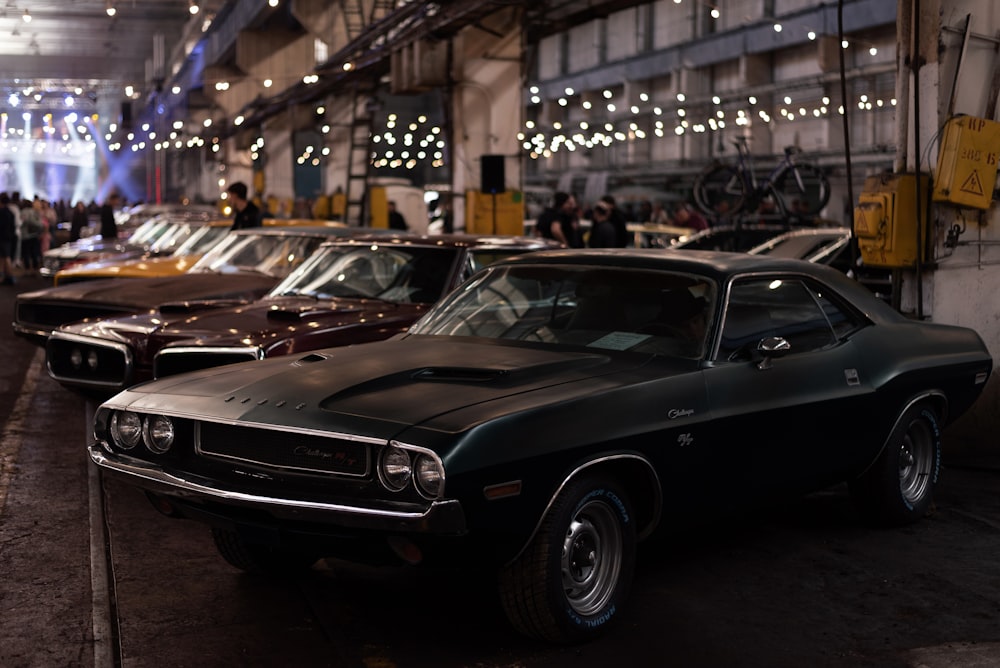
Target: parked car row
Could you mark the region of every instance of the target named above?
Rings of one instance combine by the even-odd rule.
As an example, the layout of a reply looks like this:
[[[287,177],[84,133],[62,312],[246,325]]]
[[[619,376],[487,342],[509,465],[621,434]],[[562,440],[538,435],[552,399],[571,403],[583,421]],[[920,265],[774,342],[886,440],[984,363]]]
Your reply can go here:
[[[617,621],[626,602],[640,541],[663,528],[847,481],[863,517],[893,526],[919,520],[931,503],[940,465],[942,428],[965,412],[980,395],[993,366],[981,337],[966,328],[908,320],[833,264],[850,242],[849,231],[835,230],[753,241],[740,251],[639,249],[571,250],[534,238],[381,234],[347,228],[270,227],[228,233],[185,274],[160,278],[91,280],[19,295],[14,331],[46,348],[47,369],[60,384],[100,400],[88,457],[105,472],[142,489],[161,513],[208,524],[220,555],[238,569],[272,573],[310,566],[321,557],[414,564],[479,563],[494,568],[502,607],[515,630],[552,642],[585,642]],[[696,244],[747,243],[737,232],[700,236]]]

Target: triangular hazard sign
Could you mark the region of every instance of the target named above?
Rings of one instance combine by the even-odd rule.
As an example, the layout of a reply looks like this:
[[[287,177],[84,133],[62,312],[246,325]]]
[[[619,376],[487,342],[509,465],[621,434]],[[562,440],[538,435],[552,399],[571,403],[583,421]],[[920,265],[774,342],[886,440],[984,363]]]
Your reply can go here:
[[[869,234],[870,232],[864,208],[857,208],[855,215],[854,225],[855,227],[855,233],[859,235],[862,234]]]
[[[984,193],[982,184],[977,170],[973,170],[963,183],[960,188],[961,191],[979,196],[983,196]]]

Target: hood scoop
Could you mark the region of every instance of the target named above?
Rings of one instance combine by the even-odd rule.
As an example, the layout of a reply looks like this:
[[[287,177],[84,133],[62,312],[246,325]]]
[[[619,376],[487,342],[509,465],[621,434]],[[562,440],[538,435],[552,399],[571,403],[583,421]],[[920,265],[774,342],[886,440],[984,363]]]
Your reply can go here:
[[[413,376],[414,380],[429,381],[462,382],[488,382],[496,380],[509,374],[508,370],[496,369],[445,367],[426,368],[416,372]]]

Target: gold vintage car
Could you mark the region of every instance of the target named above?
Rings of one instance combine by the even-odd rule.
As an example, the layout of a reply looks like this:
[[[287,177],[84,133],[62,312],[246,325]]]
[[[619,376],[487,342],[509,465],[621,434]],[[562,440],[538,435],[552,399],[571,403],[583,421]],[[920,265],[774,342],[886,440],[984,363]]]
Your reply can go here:
[[[63,285],[74,282],[107,278],[134,278],[174,276],[185,273],[209,250],[218,244],[227,234],[232,224],[231,219],[219,219],[205,223],[194,223],[186,229],[180,228],[166,238],[158,239],[150,252],[140,258],[120,261],[108,260],[79,265],[59,271],[54,278],[55,285]],[[306,219],[265,219],[262,225],[270,227],[308,226],[313,227],[322,226],[347,227],[343,223],[331,221],[321,221]]]

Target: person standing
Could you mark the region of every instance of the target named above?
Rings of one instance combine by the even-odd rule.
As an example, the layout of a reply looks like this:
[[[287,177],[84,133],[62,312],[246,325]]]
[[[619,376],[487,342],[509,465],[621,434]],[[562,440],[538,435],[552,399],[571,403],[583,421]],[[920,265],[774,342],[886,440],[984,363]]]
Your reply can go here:
[[[89,219],[86,204],[80,199],[75,205],[72,212],[70,232],[69,235],[69,241],[76,241],[80,239],[82,235],[82,230],[89,226]]]
[[[20,196],[18,191],[13,191],[9,197],[8,202],[6,206],[13,216],[15,225],[15,239],[12,253],[10,256],[12,262],[16,265],[20,262],[21,226],[22,225],[20,209]]]
[[[252,202],[248,200],[248,188],[244,182],[234,182],[227,189],[228,197],[235,213],[231,230],[259,227],[263,225],[263,215],[259,208]]]
[[[2,274],[2,283],[6,285],[13,285],[15,281],[13,273],[13,259],[16,248],[17,240],[16,225],[13,213],[10,208],[10,198],[6,192],[0,194],[0,274]]]
[[[22,222],[21,233],[21,251],[22,265],[26,273],[33,274],[41,267],[41,239],[43,222],[41,217],[39,208],[35,207],[31,201],[24,199],[21,204],[21,218]]]
[[[617,205],[614,196],[606,194],[599,200],[606,205],[609,211],[608,216],[611,223],[615,231],[615,238],[614,247],[627,247],[629,240],[629,233],[627,228],[626,215]]]
[[[597,202],[592,211],[592,221],[591,228],[588,240],[588,246],[592,248],[611,248],[618,247],[618,234],[614,224],[611,219],[612,210],[610,206],[602,200]]]
[[[649,222],[655,225],[668,225],[671,223],[670,216],[664,208],[662,202],[657,200],[652,203],[652,209]]]
[[[536,236],[556,240],[570,247],[583,247],[577,216],[577,205],[574,196],[565,192],[556,192],[553,197],[552,206],[546,208],[538,218],[535,228]]]
[[[396,201],[388,201],[388,225],[390,229],[401,231],[408,231],[408,225],[403,215],[397,211],[396,205]]]
[[[674,224],[680,227],[686,227],[698,231],[708,229],[709,226],[707,220],[687,203],[680,203],[677,208],[674,215]]]
[[[106,240],[113,239],[117,239],[118,233],[114,210],[118,206],[119,198],[118,193],[112,193],[104,202],[100,209],[100,232],[102,239]]]

